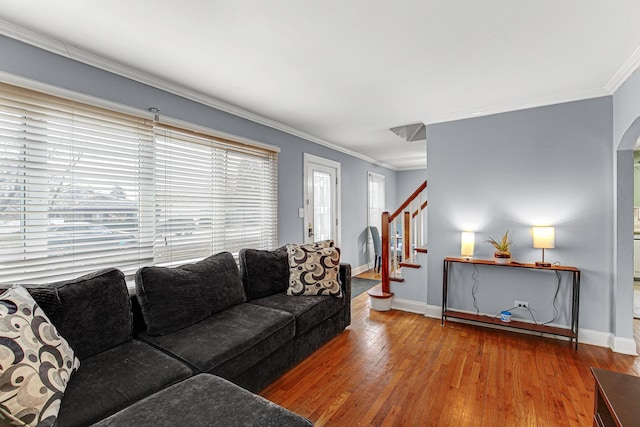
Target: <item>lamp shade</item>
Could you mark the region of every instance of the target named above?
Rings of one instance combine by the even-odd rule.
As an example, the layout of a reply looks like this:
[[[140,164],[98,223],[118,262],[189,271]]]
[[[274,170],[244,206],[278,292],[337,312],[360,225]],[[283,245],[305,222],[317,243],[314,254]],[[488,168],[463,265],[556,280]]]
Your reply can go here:
[[[461,257],[473,257],[475,241],[475,233],[473,232],[466,231],[461,233]]]
[[[554,227],[549,226],[541,227],[535,226],[537,227],[532,227],[533,245],[534,248],[550,249],[555,247],[555,231]]]

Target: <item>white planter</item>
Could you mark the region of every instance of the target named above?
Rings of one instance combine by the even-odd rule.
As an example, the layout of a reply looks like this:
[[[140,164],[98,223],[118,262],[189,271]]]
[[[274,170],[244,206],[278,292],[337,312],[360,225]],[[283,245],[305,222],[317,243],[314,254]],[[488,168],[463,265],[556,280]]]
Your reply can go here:
[[[369,296],[369,305],[371,309],[378,311],[388,311],[391,309],[393,297],[384,298],[376,297]]]
[[[507,264],[511,263],[511,258],[501,258],[495,257],[494,260],[495,263],[498,264]]]

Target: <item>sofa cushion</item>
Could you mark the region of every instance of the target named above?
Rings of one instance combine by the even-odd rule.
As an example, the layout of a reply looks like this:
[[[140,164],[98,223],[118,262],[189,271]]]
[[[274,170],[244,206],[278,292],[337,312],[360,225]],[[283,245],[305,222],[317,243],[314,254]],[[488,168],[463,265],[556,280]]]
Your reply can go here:
[[[39,285],[24,285],[55,326],[60,334],[67,340],[78,358],[82,361],[86,358],[127,341],[131,339],[132,328],[131,304],[123,272],[114,268],[102,270],[71,280]]]
[[[15,285],[0,296],[0,387],[2,398],[0,408],[0,425],[10,425],[18,419],[21,425],[26,424],[42,426],[53,426],[58,415],[61,401],[71,375],[79,367],[79,361],[65,339],[59,335],[55,327],[25,288]]]
[[[289,269],[288,258],[286,247],[282,247],[272,251],[252,249],[244,249],[239,252],[239,262],[242,275],[242,279],[248,301],[286,291],[289,279]]]
[[[338,297],[342,297],[342,290],[338,279],[340,260],[340,249],[335,247],[319,247],[316,245],[287,245],[288,258],[290,271],[289,280],[289,286],[286,294],[293,295],[332,295]]]
[[[232,378],[248,368],[292,339],[294,335],[294,315],[281,311],[246,303],[230,308],[174,333],[161,336],[153,336],[143,333],[140,338],[188,363],[201,372],[209,372],[228,378]]]
[[[141,268],[136,274],[136,292],[147,328],[147,333],[151,335],[164,335],[192,325],[216,313],[238,304],[243,303],[246,299],[238,267],[232,255],[226,251],[212,256],[193,264],[188,264],[173,268],[152,266]]]
[[[86,426],[113,414],[139,400],[193,375],[191,369],[184,364],[147,344],[136,340],[132,340],[82,361],[81,367],[72,377],[63,400],[57,424],[58,427],[77,426]]]
[[[338,298],[327,296],[306,296],[292,297],[283,292],[281,293],[250,301],[249,303],[289,312],[295,316],[296,328],[296,336],[300,336],[343,309],[345,303],[344,298]]]
[[[304,427],[313,426],[310,421],[223,379],[209,374],[200,374],[170,387],[141,401],[98,423],[94,427],[133,426],[154,426],[158,427],[189,426],[203,426],[290,427]]]

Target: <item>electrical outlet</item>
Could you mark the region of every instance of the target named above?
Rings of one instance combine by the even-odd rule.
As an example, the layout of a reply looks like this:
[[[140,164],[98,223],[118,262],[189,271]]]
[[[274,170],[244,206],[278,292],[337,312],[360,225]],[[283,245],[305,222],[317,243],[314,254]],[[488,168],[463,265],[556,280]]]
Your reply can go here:
[[[525,301],[520,301],[516,300],[514,303],[514,307],[519,308],[526,309],[529,307],[529,303]]]

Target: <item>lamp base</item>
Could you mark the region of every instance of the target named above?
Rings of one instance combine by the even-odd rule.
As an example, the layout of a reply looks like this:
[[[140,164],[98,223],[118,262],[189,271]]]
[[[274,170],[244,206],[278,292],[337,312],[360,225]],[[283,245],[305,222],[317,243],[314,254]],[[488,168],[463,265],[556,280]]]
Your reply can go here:
[[[534,263],[536,266],[545,267],[550,267],[551,265],[551,263],[542,261],[538,261]]]

